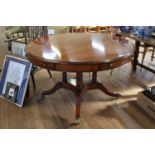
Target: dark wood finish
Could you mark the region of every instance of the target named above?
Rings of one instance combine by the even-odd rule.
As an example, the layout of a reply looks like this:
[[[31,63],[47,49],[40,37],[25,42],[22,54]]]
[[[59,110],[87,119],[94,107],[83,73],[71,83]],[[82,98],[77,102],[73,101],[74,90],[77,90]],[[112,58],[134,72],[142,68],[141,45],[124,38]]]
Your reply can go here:
[[[151,57],[151,60],[152,62],[155,57],[154,55],[155,53],[155,48],[154,46]]]
[[[62,81],[58,82],[53,88],[48,91],[45,91],[41,94],[46,95],[52,94],[56,91],[61,88],[70,89],[76,96],[77,101],[76,106],[76,123],[79,122],[80,115],[81,99],[83,93],[89,90],[95,89],[99,89],[108,95],[115,97],[121,96],[120,94],[114,93],[110,91],[101,83],[97,81],[97,72],[100,71],[115,68],[127,63],[131,61],[133,57],[134,51],[134,45],[129,43],[122,44],[117,41],[112,39],[112,37],[106,35],[100,34],[96,34],[86,33],[84,34],[81,33],[77,34],[63,34],[51,36],[47,36],[36,40],[27,45],[26,50],[28,59],[34,64],[43,68],[50,69],[48,70],[62,71]],[[71,84],[67,80],[67,72],[76,72],[76,85]],[[83,83],[82,72],[93,72],[91,82],[87,83]]]
[[[155,74],[155,70],[150,68],[149,66],[144,65],[140,63],[137,64],[137,65],[149,71],[150,71],[150,72]]]
[[[133,63],[133,71],[136,71],[136,69],[138,62],[139,50],[140,46],[140,42],[138,41],[137,40],[135,44],[136,48],[135,46],[135,51]]]
[[[48,74],[49,74],[50,78],[52,78],[52,74],[51,74],[50,70],[47,70]]]
[[[77,72],[76,81],[76,85],[75,85],[71,83],[67,82],[67,74],[68,73],[64,72],[62,74],[62,81],[57,82],[57,83],[51,90],[47,91],[43,91],[42,95],[44,96],[46,95],[50,95],[54,93],[59,89],[62,88],[70,90],[75,94],[77,102],[76,105],[76,114],[75,118],[76,123],[79,123],[80,119],[80,113],[81,101],[82,95],[86,92],[90,90],[98,89],[102,91],[106,94],[113,97],[120,97],[121,95],[117,93],[110,92],[106,87],[101,84],[103,83],[98,82],[97,79],[97,73],[95,72],[93,72],[92,76],[92,80],[89,81],[92,81],[86,84],[83,83],[82,72]],[[73,79],[69,79],[72,80],[73,82]]]
[[[145,63],[144,62],[145,57],[148,50],[148,46],[144,44],[144,50],[142,54],[142,59],[141,64]]]

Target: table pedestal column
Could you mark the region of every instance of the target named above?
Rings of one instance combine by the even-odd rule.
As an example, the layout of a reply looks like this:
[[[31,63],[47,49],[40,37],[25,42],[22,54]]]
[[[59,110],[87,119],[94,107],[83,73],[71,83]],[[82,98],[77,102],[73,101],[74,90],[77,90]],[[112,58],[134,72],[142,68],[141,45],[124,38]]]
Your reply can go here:
[[[108,90],[103,84],[98,81],[97,80],[97,72],[93,72],[91,80],[90,80],[85,83],[82,77],[82,72],[77,72],[76,75],[76,79],[72,79],[72,80],[67,79],[67,74],[68,73],[64,72],[62,74],[62,81],[57,82],[55,86],[51,89],[47,91],[43,91],[42,94],[43,96],[48,95],[50,95],[57,91],[58,89],[62,88],[70,90],[76,95],[76,108],[75,119],[75,123],[77,123],[77,125],[80,121],[80,116],[81,104],[81,100],[83,93],[84,93],[90,90],[97,89],[101,90],[102,91],[106,94],[113,97],[117,97],[121,96],[120,94],[116,93],[114,93]]]

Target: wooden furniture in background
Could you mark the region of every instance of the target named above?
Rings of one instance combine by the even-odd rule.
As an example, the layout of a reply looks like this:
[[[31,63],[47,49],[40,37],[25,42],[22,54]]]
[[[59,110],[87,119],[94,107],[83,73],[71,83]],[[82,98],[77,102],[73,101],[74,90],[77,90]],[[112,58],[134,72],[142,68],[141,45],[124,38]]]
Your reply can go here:
[[[152,62],[154,58],[155,48],[155,47],[151,47],[150,45],[144,44],[145,45],[141,45],[144,49],[142,53],[142,59],[141,64],[144,64],[144,60],[147,52],[152,52],[151,56],[151,60]]]
[[[11,50],[11,46],[10,46],[12,41],[17,41],[15,42],[23,43],[27,44],[37,38],[39,38],[43,36],[46,36],[48,31],[46,26],[22,26],[18,27],[10,27],[12,28],[6,27],[6,38],[7,38],[6,42],[8,42],[8,49]]]
[[[133,57],[134,51],[134,45],[129,43],[123,44],[117,41],[112,39],[112,37],[103,34],[91,33],[80,33],[76,34],[72,33],[64,34],[49,36],[43,37],[34,41],[27,45],[26,49],[27,53],[27,58],[35,65],[51,70],[58,71],[62,72],[62,81],[57,82],[57,83],[51,90],[47,91],[43,91],[42,95],[48,95],[52,94],[59,89],[62,88],[71,90],[76,96],[77,103],[76,104],[76,122],[79,122],[80,116],[81,98],[83,93],[87,92],[89,90],[95,89],[99,89],[105,93],[111,96],[116,97],[120,96],[120,94],[111,92],[101,83],[97,79],[97,72],[114,68],[118,67],[131,61]],[[86,81],[82,77],[83,72],[92,72],[92,78]],[[76,79],[67,79],[67,72],[76,72]],[[34,49],[36,50],[34,53]]]
[[[142,60],[142,63],[138,62],[138,58],[140,51],[141,43],[143,43],[145,48],[145,54],[149,46],[150,47],[155,48],[155,39],[153,38],[146,39],[138,37],[129,33],[125,33],[121,32],[122,33],[117,33],[118,36],[122,36],[135,40],[135,51],[133,65],[133,71],[136,71],[137,67],[137,66],[141,66],[140,67],[145,69],[153,73],[155,73],[155,70],[143,64],[144,57]],[[151,57],[154,58],[154,51]]]
[[[111,27],[107,26],[88,26],[88,32],[104,32],[104,33]]]
[[[108,28],[109,30],[109,26],[70,26],[70,30],[69,31],[73,33],[74,32],[81,32],[79,33],[84,32],[106,32],[107,30]]]
[[[88,30],[87,26],[70,26],[70,28],[69,32],[73,33],[76,32],[81,32],[79,33],[84,32],[88,32]]]

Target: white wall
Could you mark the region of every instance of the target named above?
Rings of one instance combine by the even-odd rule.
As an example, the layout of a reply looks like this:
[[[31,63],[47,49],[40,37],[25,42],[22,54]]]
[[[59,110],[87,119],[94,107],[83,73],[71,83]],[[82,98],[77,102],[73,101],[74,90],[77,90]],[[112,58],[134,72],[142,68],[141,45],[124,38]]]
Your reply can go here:
[[[0,26],[0,69],[2,67],[5,54],[8,52],[7,45],[8,44],[4,42],[6,38],[5,37],[5,27],[4,26]]]

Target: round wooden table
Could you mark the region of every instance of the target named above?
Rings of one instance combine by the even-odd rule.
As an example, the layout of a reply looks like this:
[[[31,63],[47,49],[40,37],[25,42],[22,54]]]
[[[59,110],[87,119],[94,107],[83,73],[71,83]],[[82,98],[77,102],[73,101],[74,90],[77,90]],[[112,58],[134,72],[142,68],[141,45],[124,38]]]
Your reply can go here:
[[[110,36],[104,34],[98,33],[67,33],[65,34],[61,34],[50,36],[43,37],[36,40],[28,44],[26,48],[27,57],[33,64],[49,70],[58,71],[62,72],[62,81],[57,82],[55,86],[51,90],[47,91],[43,91],[42,95],[48,95],[52,94],[59,89],[63,88],[71,90],[76,96],[77,103],[76,104],[76,122],[79,122],[80,118],[80,114],[81,98],[82,94],[89,90],[95,89],[99,89],[105,93],[111,96],[116,97],[120,96],[120,94],[109,91],[104,85],[97,80],[97,72],[100,71],[111,69],[118,67],[129,62],[133,59],[135,48],[133,44],[121,41],[115,40]],[[82,72],[92,72],[92,76],[91,80],[85,83],[82,77]],[[67,78],[67,72],[76,72],[76,77],[75,81]]]

